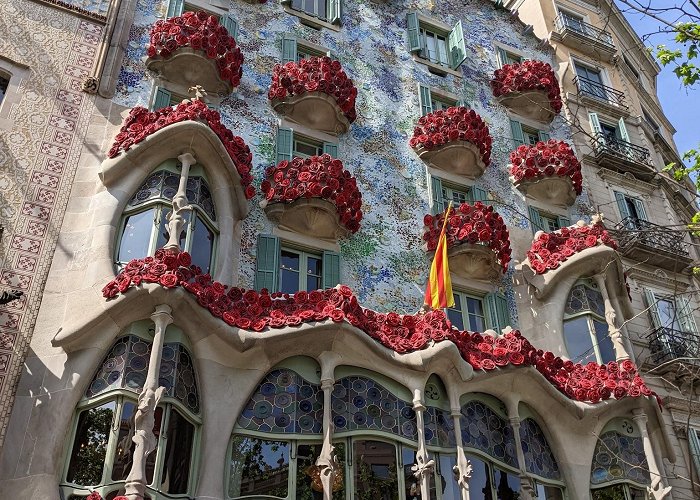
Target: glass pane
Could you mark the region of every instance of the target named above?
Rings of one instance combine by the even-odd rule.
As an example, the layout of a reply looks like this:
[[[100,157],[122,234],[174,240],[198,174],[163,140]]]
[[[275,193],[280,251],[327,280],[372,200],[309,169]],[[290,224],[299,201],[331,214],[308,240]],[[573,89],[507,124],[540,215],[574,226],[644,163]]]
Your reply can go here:
[[[657,309],[659,318],[661,322],[661,326],[667,327],[676,330],[681,330],[678,320],[678,316],[674,301],[666,298],[664,299],[659,299],[657,303]]]
[[[292,8],[296,10],[303,10],[303,0],[292,0]]]
[[[605,363],[616,360],[616,355],[612,341],[608,334],[608,324],[597,321],[593,321],[596,334],[597,343],[601,358],[600,362]]]
[[[0,75],[0,103],[1,103],[4,97],[6,92],[9,85],[9,79],[2,75]]]
[[[280,291],[287,293],[293,293],[299,290],[299,281],[300,255],[296,253],[283,250],[281,251],[280,268]]]
[[[630,496],[630,500],[645,500],[647,497],[646,493],[642,490],[636,488],[630,487],[629,488]]]
[[[469,482],[470,486],[470,500],[493,500],[492,490],[492,486],[488,464],[482,460],[476,457],[467,455],[467,458],[472,465],[473,470],[471,478]]]
[[[160,211],[160,222],[158,226],[157,234],[156,249],[162,248],[168,241],[169,237],[169,232],[167,224],[167,216],[171,209],[167,207],[162,207]],[[181,237],[181,243],[185,244],[184,243],[185,239]],[[186,236],[186,225],[184,231]]]
[[[469,330],[474,331],[481,332],[485,330],[483,307],[482,301],[479,299],[469,297],[466,298],[467,302],[467,306],[469,315]]]
[[[327,1],[328,0],[317,0],[318,5],[317,8],[317,14],[320,19],[326,19],[327,5],[326,7]]]
[[[296,498],[301,499],[306,499],[323,500],[323,487],[320,479],[319,468],[316,464],[316,461],[321,452],[322,444],[300,444],[297,448],[297,459]],[[333,498],[337,500],[341,500],[345,498],[345,484],[344,480],[345,462],[345,443],[334,443],[334,453],[340,466],[340,473],[334,478],[333,487]]]
[[[520,498],[520,479],[516,475],[494,468],[494,483],[496,491],[496,498],[499,500],[515,500]]]
[[[281,441],[269,441],[241,436],[234,436],[232,444],[232,450],[229,468],[229,474],[228,497],[235,498],[242,496],[261,495],[282,498],[286,498],[288,493],[289,459],[289,443]]]
[[[447,55],[447,45],[445,37],[438,36],[437,39],[438,59],[441,64],[446,65],[448,64]]]
[[[441,496],[442,500],[460,500],[461,498],[460,489],[453,472],[454,468],[457,464],[457,460],[455,455],[439,454],[439,462],[440,476],[439,476]]]
[[[557,487],[549,486],[537,483],[537,500],[563,500],[563,494],[561,489]]]
[[[626,500],[625,491],[625,486],[621,484],[617,484],[606,488],[593,490],[591,492],[592,500]]]
[[[455,293],[454,298],[455,304],[453,308],[447,308],[447,314],[449,319],[454,327],[458,328],[460,330],[464,330],[464,323],[462,313],[461,296]]]
[[[322,259],[317,257],[307,256],[307,286],[306,290],[308,291],[320,289],[322,285],[321,283],[322,269]]]
[[[209,273],[211,269],[211,265],[214,243],[214,234],[197,214],[195,221],[195,225],[191,240],[191,244],[190,253],[192,257],[192,263],[202,268],[204,273]]]
[[[393,444],[378,441],[364,440],[353,441],[354,469],[354,484],[357,500],[398,500],[399,496],[396,457],[396,451]]]
[[[564,333],[565,341],[569,357],[572,361],[586,363],[590,361],[596,361],[595,353],[592,342],[591,335],[589,331],[588,318],[584,316],[564,321]]]
[[[112,473],[112,480],[119,481],[125,480],[131,470],[133,454],[135,448],[135,444],[132,439],[134,435],[134,418],[136,409],[136,405],[130,401],[123,404],[119,426],[119,430],[114,457]],[[146,467],[147,484],[152,485],[155,466],[155,462],[157,453],[155,451],[147,456]],[[156,407],[153,431],[157,439],[159,439],[162,419],[163,407]]]
[[[294,143],[294,156],[296,156],[305,158],[311,156],[318,155],[320,151],[318,145],[300,141],[296,140]]]
[[[113,401],[103,405],[82,411],[79,416],[66,481],[79,485],[92,486],[101,484],[104,465],[113,416],[117,403]]]
[[[120,246],[117,258],[118,262],[127,262],[136,258],[142,258],[148,255],[150,250],[149,246],[152,232],[154,227],[155,208],[148,209],[150,210],[127,216],[124,228],[120,242]]]
[[[427,32],[425,34],[426,39],[425,40],[426,44],[425,45],[427,53],[427,58],[432,61],[437,61],[435,34]]]
[[[416,450],[410,448],[402,445],[402,460],[404,472],[405,496],[406,500],[421,500],[421,487],[419,479],[415,477],[412,468],[416,461]],[[431,475],[429,483],[430,492],[429,493],[430,499],[437,499],[437,496],[435,486],[435,476]]]
[[[161,479],[161,490],[168,493],[179,494],[184,494],[188,492],[190,465],[195,429],[193,424],[188,421],[174,408],[170,406],[170,415],[165,437],[167,441]]]

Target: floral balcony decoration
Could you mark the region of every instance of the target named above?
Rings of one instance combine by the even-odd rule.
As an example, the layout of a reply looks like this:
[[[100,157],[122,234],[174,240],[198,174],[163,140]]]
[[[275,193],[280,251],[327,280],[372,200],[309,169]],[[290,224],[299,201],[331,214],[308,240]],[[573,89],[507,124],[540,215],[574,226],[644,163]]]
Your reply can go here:
[[[452,212],[448,220],[446,232],[450,270],[456,274],[469,279],[497,280],[507,269],[511,258],[509,233],[502,217],[489,206],[477,201],[473,206],[467,203],[462,204]],[[427,251],[432,251],[436,249],[445,214],[443,213],[436,216],[428,215],[424,217],[425,232],[423,237]]]
[[[575,225],[570,227],[566,227],[551,233],[538,231],[530,249],[527,253],[527,258],[532,269],[536,274],[543,274],[550,270],[556,269],[574,255],[588,248],[604,245],[616,250],[618,245],[599,220],[590,225],[586,225],[582,220]]]
[[[156,132],[173,124],[189,120],[205,124],[218,136],[234,164],[241,179],[241,184],[245,190],[246,199],[251,199],[255,194],[255,189],[251,184],[253,179],[251,174],[252,164],[252,153],[241,137],[235,135],[221,123],[219,113],[208,108],[205,103],[197,99],[189,101],[186,100],[176,106],[164,108],[150,112],[145,108],[139,106],[132,109],[125,120],[108,153],[108,158],[114,158],[140,143]]]
[[[419,118],[409,144],[423,161],[438,169],[474,179],[482,175],[485,169],[490,163],[492,140],[488,127],[475,111],[464,107],[451,107],[447,109],[435,111]]]
[[[503,105],[512,109],[522,116],[545,122],[551,122],[555,115],[561,111],[562,103],[558,81],[550,65],[541,61],[527,60],[521,63],[508,64],[495,71],[491,86],[494,94]]]
[[[521,145],[514,151],[510,153],[510,179],[518,190],[524,194],[540,201],[546,201],[557,205],[568,206],[574,202],[576,196],[582,193],[582,176],[580,163],[567,143],[551,139],[546,142],[538,142],[535,146]]]
[[[243,56],[235,40],[219,22],[218,18],[203,11],[197,12],[186,12],[179,16],[164,20],[160,20],[155,23],[150,34],[150,42],[146,49],[148,58],[146,62],[147,67],[167,80],[181,84],[186,88],[192,85],[201,85],[207,92],[222,95],[228,94],[239,85],[242,74]]]
[[[266,170],[266,178],[261,184],[261,189],[265,197],[261,204],[270,219],[287,228],[303,234],[309,234],[328,239],[336,239],[341,236],[347,236],[358,231],[363,215],[361,210],[362,198],[355,178],[343,167],[343,163],[327,154],[304,159],[296,157],[289,161],[284,160]]]
[[[353,82],[345,73],[339,61],[325,57],[312,57],[295,62],[275,65],[272,76],[272,82],[267,95],[275,111],[295,122],[317,130],[337,135],[347,132],[351,124],[356,118],[355,102],[358,91]]]
[[[349,287],[342,285],[327,290],[299,291],[292,296],[278,292],[270,294],[265,288],[259,292],[225,285],[216,281],[192,264],[190,255],[185,252],[173,253],[161,249],[152,257],[132,260],[118,276],[107,284],[102,291],[106,298],[111,299],[150,283],[167,288],[181,287],[193,296],[199,305],[232,327],[262,335],[274,329],[293,328],[305,323],[330,321],[349,324],[389,349],[400,354],[422,350],[440,342],[452,342],[458,349],[463,359],[475,370],[488,371],[531,366],[562,393],[573,400],[594,403],[613,398],[656,396],[642,380],[634,363],[628,360],[619,363],[611,362],[605,365],[590,363],[586,365],[577,364],[536,348],[517,330],[510,330],[497,337],[487,333],[460,331],[453,327],[442,310],[401,315],[394,312],[380,313],[362,307]]]

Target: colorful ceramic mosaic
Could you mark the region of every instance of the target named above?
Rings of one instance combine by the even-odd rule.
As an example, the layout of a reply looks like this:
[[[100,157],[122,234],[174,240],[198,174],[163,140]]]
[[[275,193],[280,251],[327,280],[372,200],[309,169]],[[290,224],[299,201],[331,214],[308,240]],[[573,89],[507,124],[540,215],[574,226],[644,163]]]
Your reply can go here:
[[[321,434],[323,417],[323,395],[319,385],[311,383],[290,369],[277,369],[268,374],[250,398],[238,420],[237,426],[242,429],[270,433]]]
[[[591,476],[591,484],[595,485],[627,479],[640,484],[650,484],[649,467],[644,453],[642,439],[638,436],[624,436],[614,431],[610,431],[601,435],[598,439],[594,454]]]
[[[534,419],[527,418],[521,421],[519,432],[527,471],[544,478],[558,480],[562,478],[558,464],[544,435],[541,429]]]
[[[462,406],[460,423],[464,448],[471,448],[482,451],[494,459],[516,468],[518,467],[516,452],[516,446],[512,429],[508,421],[500,416],[483,402],[473,400]]]

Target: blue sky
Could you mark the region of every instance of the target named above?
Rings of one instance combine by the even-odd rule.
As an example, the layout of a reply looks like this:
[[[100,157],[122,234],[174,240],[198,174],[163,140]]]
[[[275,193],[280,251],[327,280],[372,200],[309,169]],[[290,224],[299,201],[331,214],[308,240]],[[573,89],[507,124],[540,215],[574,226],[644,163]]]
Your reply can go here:
[[[672,66],[663,68],[657,79],[657,92],[666,115],[677,130],[674,138],[680,154],[692,148],[697,148],[700,141],[700,135],[696,125],[697,117],[700,112],[700,89],[697,85],[691,89],[684,88],[672,71]],[[625,12],[626,17],[637,33],[641,35],[657,31],[661,25],[658,21],[635,13]],[[647,46],[665,44],[670,47],[676,45],[671,35],[662,35],[655,35],[647,42]]]

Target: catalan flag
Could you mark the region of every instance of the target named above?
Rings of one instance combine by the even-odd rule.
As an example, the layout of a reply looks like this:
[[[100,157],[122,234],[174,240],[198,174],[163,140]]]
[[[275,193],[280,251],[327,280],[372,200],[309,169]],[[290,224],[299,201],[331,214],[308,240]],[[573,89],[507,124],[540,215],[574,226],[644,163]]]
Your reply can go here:
[[[450,203],[446,211],[442,229],[439,237],[426,288],[425,299],[425,304],[434,309],[450,307],[454,306],[454,300],[450,275],[448,267],[446,232],[446,227],[452,206]]]

